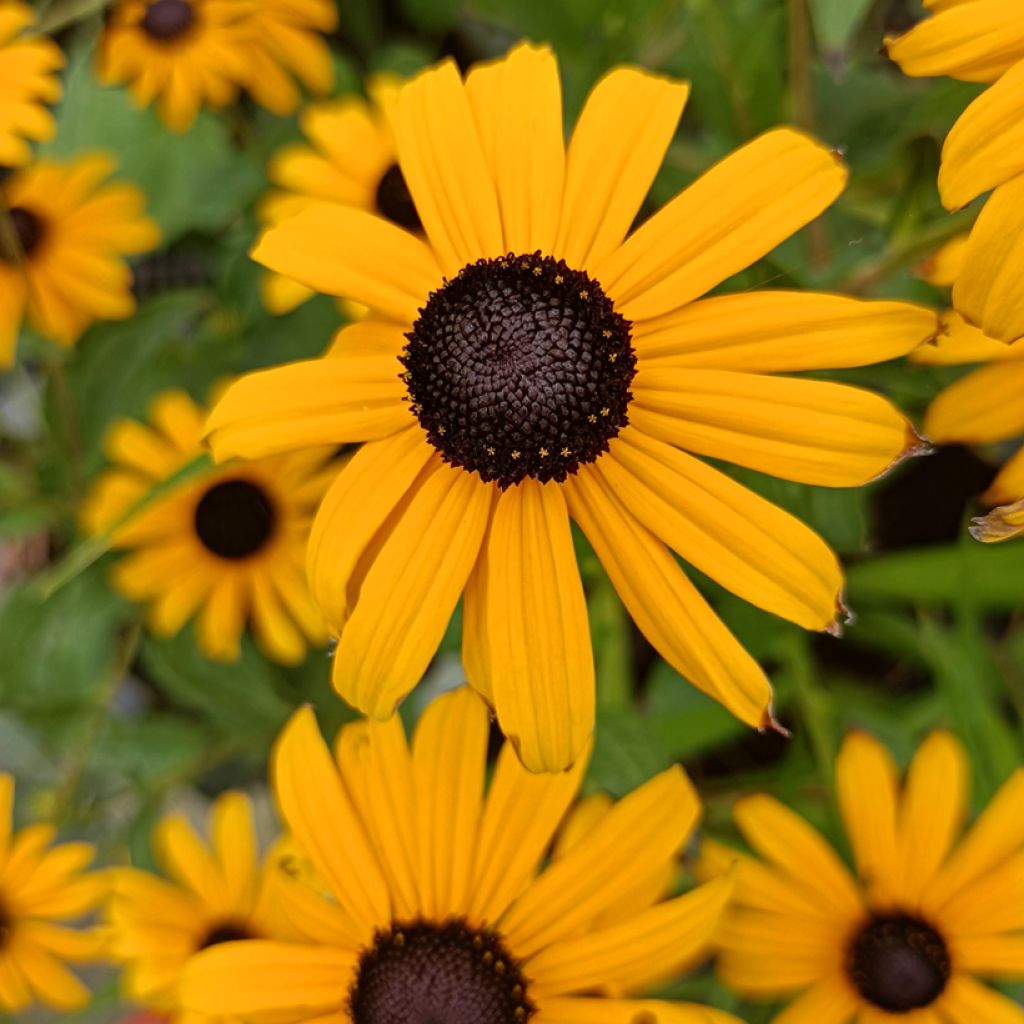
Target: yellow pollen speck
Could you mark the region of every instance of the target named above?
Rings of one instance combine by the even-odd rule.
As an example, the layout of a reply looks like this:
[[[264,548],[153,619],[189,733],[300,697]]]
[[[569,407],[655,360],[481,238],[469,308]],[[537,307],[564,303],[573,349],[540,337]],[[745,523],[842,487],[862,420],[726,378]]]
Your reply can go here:
[[[505,962],[498,960],[494,965],[494,969],[495,973],[501,975],[505,973],[506,967]]]
[[[482,959],[483,963],[488,966],[492,963],[494,958],[492,952],[488,950],[483,953]]]
[[[541,457],[548,457],[550,453],[546,447],[542,447],[538,450]]]
[[[610,353],[608,357],[610,363],[614,363],[617,361],[618,353]]]
[[[612,331],[607,329],[602,331],[603,338],[610,338],[614,335]]]
[[[602,417],[606,417],[610,415],[610,409],[607,407],[605,407],[600,410],[600,414]]]
[[[533,269],[533,274],[536,276],[540,276],[542,273],[542,268],[539,266],[535,266]]]
[[[496,449],[491,446],[487,446],[486,451],[487,454],[492,457],[496,454]]]
[[[559,274],[555,275],[554,282],[559,285],[564,282],[564,276]]]
[[[446,432],[446,428],[444,426],[440,426],[439,428],[438,426],[438,431],[439,435],[443,436]]]
[[[571,453],[569,447],[563,447],[560,453],[562,457],[568,457]]]
[[[587,418],[589,423],[594,424],[597,422],[597,415],[590,414]]]
[[[579,298],[583,300],[588,300],[590,296],[589,295],[589,291],[585,290],[581,290],[579,293]]]
[[[513,450],[511,453],[511,458],[517,460],[520,458],[521,454],[519,450]]]
[[[393,941],[395,945],[400,946],[404,946],[405,942],[405,937],[403,933],[399,932],[394,935]]]

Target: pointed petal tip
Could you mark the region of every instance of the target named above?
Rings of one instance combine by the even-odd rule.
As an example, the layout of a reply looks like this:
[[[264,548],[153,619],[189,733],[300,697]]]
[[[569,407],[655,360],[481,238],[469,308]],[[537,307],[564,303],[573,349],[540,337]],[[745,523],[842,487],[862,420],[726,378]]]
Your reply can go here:
[[[790,739],[792,735],[791,731],[781,724],[781,722],[775,717],[772,705],[770,703],[765,711],[760,725],[758,731],[763,734],[769,732],[773,732],[781,736],[785,739]]]

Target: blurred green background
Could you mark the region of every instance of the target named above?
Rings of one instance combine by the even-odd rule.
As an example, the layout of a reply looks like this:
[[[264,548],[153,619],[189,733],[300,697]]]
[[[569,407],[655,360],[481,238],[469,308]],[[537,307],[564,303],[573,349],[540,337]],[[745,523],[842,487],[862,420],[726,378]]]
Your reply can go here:
[[[141,185],[165,234],[165,249],[136,267],[141,306],[134,320],[95,327],[68,353],[23,333],[19,366],[0,380],[0,766],[19,779],[19,819],[45,818],[100,845],[100,861],[151,863],[147,833],[162,808],[238,785],[260,793],[270,741],[295,705],[312,700],[328,733],[352,713],[330,694],[328,655],[318,650],[295,670],[267,663],[247,640],[239,663],[215,666],[198,652],[190,629],[165,642],[143,632],[138,609],[116,596],[106,583],[107,557],[75,573],[75,507],[103,463],[99,439],[115,417],[142,417],[153,394],[182,385],[202,401],[215,380],[248,368],[319,354],[341,322],[336,305],[322,296],[280,319],[260,308],[257,267],[247,258],[268,155],[299,135],[296,120],[275,118],[246,102],[218,114],[204,113],[187,136],[169,135],[151,111],[136,111],[122,90],[100,88],[91,64],[104,3],[60,1],[37,6],[69,56],[57,138],[44,151],[65,157],[100,147],[117,153],[123,176]],[[777,714],[794,736],[756,735],[685,683],[639,638],[594,557],[579,540],[598,664],[599,724],[587,787],[622,794],[675,760],[686,764],[706,803],[705,828],[730,840],[729,806],[740,793],[765,790],[790,803],[843,844],[830,803],[833,757],[845,729],[862,725],[883,739],[903,762],[928,729],[951,726],[970,749],[979,804],[1021,759],[1024,706],[1024,544],[985,548],[968,539],[963,525],[1006,451],[949,449],[905,465],[863,490],[819,490],[737,470],[746,483],[809,522],[836,547],[848,568],[848,601],[857,617],[842,639],[807,634],[700,580],[721,615],[769,670],[777,688]],[[521,37],[552,43],[561,61],[568,125],[594,81],[611,66],[628,62],[691,80],[692,98],[647,205],[653,210],[730,149],[777,123],[801,124],[843,152],[852,170],[851,185],[828,215],[723,288],[806,287],[911,299],[941,308],[946,297],[914,276],[916,263],[970,221],[943,213],[934,186],[942,137],[977,88],[945,80],[907,80],[879,53],[884,31],[907,27],[923,14],[913,0],[368,0],[339,0],[341,27],[334,39],[340,92],[359,91],[365,73],[386,68],[406,75],[448,53],[465,65],[500,53]],[[833,376],[887,392],[918,422],[928,401],[961,371],[891,363]],[[426,681],[402,709],[412,719],[430,694],[460,679],[458,614]],[[674,991],[738,1012],[753,1024],[769,1019],[770,1010],[737,1004],[705,970]],[[97,1001],[81,1020],[119,1020],[115,985],[101,975]]]

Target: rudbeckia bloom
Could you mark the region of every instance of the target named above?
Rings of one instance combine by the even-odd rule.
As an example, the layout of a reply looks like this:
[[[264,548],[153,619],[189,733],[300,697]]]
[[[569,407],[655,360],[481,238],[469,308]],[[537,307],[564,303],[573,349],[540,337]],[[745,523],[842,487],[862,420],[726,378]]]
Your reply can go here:
[[[304,209],[311,200],[324,200],[376,213],[411,231],[419,231],[419,220],[397,162],[389,118],[398,94],[399,80],[392,76],[374,75],[367,82],[368,102],[354,95],[308,107],[301,116],[301,128],[309,143],[290,143],[273,155],[266,171],[275,189],[261,204],[260,215],[264,225],[276,225]],[[263,278],[263,303],[271,312],[286,313],[313,295],[313,289],[270,271]]]
[[[1008,342],[1024,336],[1024,295],[1019,285],[1024,269],[1024,24],[1018,4],[1004,0],[923,0],[933,14],[906,33],[886,40],[887,53],[910,76],[948,76],[968,82],[990,83],[990,87],[967,107],[948,135],[944,145],[938,183],[943,204],[952,211],[962,207],[984,193],[994,189],[971,233],[964,266],[954,285],[953,302],[957,310],[991,337]]]
[[[196,952],[224,942],[281,935],[276,912],[275,883],[282,869],[275,854],[269,855],[261,864],[250,801],[240,793],[226,793],[216,800],[210,812],[210,843],[204,842],[180,813],[163,818],[154,831],[154,852],[168,879],[134,868],[117,868],[112,871],[111,894],[107,910],[109,955],[121,966],[124,995],[136,1003],[167,1014],[168,1024],[206,1024],[208,1018],[181,1010],[178,987],[186,963]]]
[[[171,131],[182,132],[189,130],[201,106],[223,107],[237,98],[238,84],[248,72],[245,63],[247,36],[244,24],[247,0],[122,0],[113,7],[98,48],[97,69],[100,80],[107,85],[127,83],[134,101],[143,108],[155,100],[160,117]]]
[[[51,825],[34,824],[12,833],[13,778],[0,772],[0,1014],[18,1015],[36,1000],[64,1013],[79,1009],[90,1000],[89,990],[64,966],[68,961],[96,960],[100,947],[96,932],[66,926],[92,909],[104,895],[104,886],[99,876],[82,872],[94,856],[92,845],[78,841],[50,848],[55,833]]]
[[[60,345],[71,346],[92,322],[127,318],[136,310],[131,288],[131,272],[123,256],[148,251],[160,241],[159,227],[144,214],[144,195],[136,186],[124,182],[104,183],[116,166],[106,156],[90,155],[65,163],[41,161],[15,173],[0,185],[0,368],[12,364],[18,332],[24,317],[41,334]]]
[[[207,423],[215,457],[263,454],[330,441],[366,441],[326,495],[311,536],[309,566],[314,596],[339,640],[332,679],[340,694],[367,714],[385,719],[424,672],[463,592],[463,661],[469,680],[495,709],[502,728],[532,770],[563,770],[580,752],[594,725],[594,672],[585,600],[573,548],[569,516],[583,529],[640,629],[675,668],[755,727],[771,723],[769,682],[683,574],[670,549],[745,599],[811,629],[833,629],[840,604],[840,565],[822,540],[802,523],[689,453],[714,456],[809,484],[852,485],[873,479],[919,443],[907,420],[885,399],[841,384],[771,376],[775,371],[858,365],[903,354],[935,331],[934,314],[911,306],[788,292],[752,293],[694,301],[816,217],[841,191],[847,174],[832,152],[796,130],[771,131],[727,158],[626,238],[675,128],[688,87],[629,67],[613,71],[593,89],[566,150],[557,64],[548,49],[523,46],[462,78],[448,61],[403,86],[392,117],[399,162],[428,240],[366,211],[318,203],[268,231],[255,249],[256,260],[315,289],[365,303],[371,318],[342,332],[337,356],[246,376],[226,393]]]
[[[0,158],[0,166],[14,167],[27,163],[31,158],[31,150],[26,140],[47,141],[53,137],[56,129],[55,121],[44,105],[58,101],[62,91],[57,73],[64,63],[62,51],[53,41],[43,37],[20,34],[35,21],[32,8],[20,2],[5,2],[0,8]]]
[[[279,738],[272,759],[273,784],[282,817],[325,889],[293,886],[282,895],[281,911],[306,939],[293,944],[261,940],[228,944],[203,952],[186,968],[181,1001],[196,1012],[241,1016],[253,1024],[326,1021],[380,1024],[417,1020],[465,1024],[584,1024],[654,1020],[668,1024],[736,1024],[733,1017],[703,1007],[594,995],[602,985],[631,993],[672,976],[703,955],[732,884],[722,879],[665,902],[624,904],[624,899],[652,876],[659,880],[693,829],[699,814],[698,799],[680,767],[671,768],[621,800],[540,872],[539,865],[581,782],[583,757],[567,774],[530,776],[505,744],[485,796],[489,714],[477,696],[465,688],[443,695],[425,710],[409,748],[398,716],[385,723],[362,720],[341,730],[333,760],[309,708],[298,711]]]
[[[733,990],[751,998],[774,999],[802,993],[774,1018],[774,1024],[876,1024],[903,1020],[924,1024],[1021,1024],[1024,1010],[976,979],[1022,976],[1024,962],[1024,770],[1017,770],[958,844],[957,837],[967,813],[969,769],[960,743],[947,732],[931,735],[917,751],[902,789],[892,757],[868,735],[854,732],[844,743],[837,762],[837,800],[856,866],[855,878],[819,832],[773,798],[761,795],[740,800],[733,811],[736,824],[761,859],[739,854],[712,842],[705,843],[701,860],[709,875],[729,870],[737,888],[717,940],[719,975]]]
[[[319,644],[325,639],[322,619],[311,600],[302,567],[311,518],[329,480],[326,467],[329,455],[321,449],[228,466],[188,479],[117,525],[135,504],[202,454],[201,437],[204,413],[185,393],[175,390],[161,393],[151,404],[148,425],[132,420],[119,420],[105,439],[106,453],[115,466],[98,479],[82,510],[83,525],[90,534],[112,530],[113,546],[130,552],[115,565],[112,576],[115,587],[129,599],[148,603],[148,627],[158,635],[172,636],[195,615],[198,646],[212,659],[236,660],[247,618],[251,620],[256,643],[272,659],[285,663],[301,662],[309,643]]]

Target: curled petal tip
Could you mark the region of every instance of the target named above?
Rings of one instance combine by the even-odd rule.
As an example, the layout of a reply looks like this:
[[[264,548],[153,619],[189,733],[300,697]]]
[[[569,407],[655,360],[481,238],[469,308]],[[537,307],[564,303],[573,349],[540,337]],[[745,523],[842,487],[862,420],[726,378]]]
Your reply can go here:
[[[758,731],[762,733],[769,732],[773,732],[787,739],[791,738],[791,731],[786,728],[775,718],[772,706],[770,704],[765,711]]]

